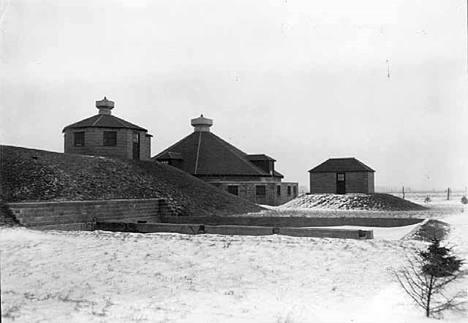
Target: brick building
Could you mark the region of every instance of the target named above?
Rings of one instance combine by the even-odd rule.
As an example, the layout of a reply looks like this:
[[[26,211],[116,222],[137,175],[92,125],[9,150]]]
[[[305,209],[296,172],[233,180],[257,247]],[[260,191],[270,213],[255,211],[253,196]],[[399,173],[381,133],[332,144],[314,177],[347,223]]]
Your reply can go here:
[[[310,193],[330,193],[335,194],[358,193],[374,193],[374,175],[375,171],[355,158],[331,158],[309,171],[310,175]]]
[[[100,101],[96,101],[96,106],[99,110],[98,114],[67,126],[63,129],[64,137],[64,149],[65,153],[114,157],[138,160],[150,160],[151,152],[151,136],[145,129],[112,115],[111,111],[114,107],[114,102],[105,98]]]
[[[280,205],[298,196],[298,183],[282,182],[283,175],[275,170],[275,164],[276,160],[264,154],[247,154],[217,136],[210,131],[213,121],[202,116],[191,120],[194,132],[152,158],[153,160],[171,165],[180,169],[216,186],[230,193],[259,204]]]

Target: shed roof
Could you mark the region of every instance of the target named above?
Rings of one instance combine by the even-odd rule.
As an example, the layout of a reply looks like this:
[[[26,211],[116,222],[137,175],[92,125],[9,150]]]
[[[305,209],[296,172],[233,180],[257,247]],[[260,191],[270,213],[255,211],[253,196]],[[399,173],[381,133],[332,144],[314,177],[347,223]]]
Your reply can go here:
[[[353,158],[331,158],[319,165],[308,171],[314,173],[342,172],[376,172],[368,166],[356,159],[357,158],[351,157]]]
[[[247,159],[251,161],[261,161],[263,160],[276,161],[276,160],[264,154],[249,154],[248,156],[247,154]]]
[[[168,151],[167,151],[163,153],[159,155],[158,154],[159,158],[157,159],[162,160],[181,160],[183,159],[181,154],[179,153]]]
[[[163,160],[167,158],[169,154],[178,153],[183,159],[183,163],[181,169],[193,175],[208,176],[212,175],[253,176],[265,177],[271,175],[249,161],[249,155],[240,150],[222,139],[211,132],[205,131],[195,131],[178,142],[152,158],[152,160]],[[284,176],[275,171],[273,176],[282,178]],[[268,156],[264,155],[253,155],[256,156]]]
[[[69,125],[64,128],[62,132],[68,129],[95,128],[103,128],[130,129],[147,132],[147,129],[145,129],[129,122],[119,118],[112,115],[102,114],[98,114]]]

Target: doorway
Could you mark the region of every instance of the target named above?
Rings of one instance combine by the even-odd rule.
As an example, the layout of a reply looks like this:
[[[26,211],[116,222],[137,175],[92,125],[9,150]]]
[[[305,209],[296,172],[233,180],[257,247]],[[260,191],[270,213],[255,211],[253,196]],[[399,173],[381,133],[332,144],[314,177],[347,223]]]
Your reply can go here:
[[[345,173],[337,173],[336,176],[336,193],[339,194],[346,194],[346,180]]]

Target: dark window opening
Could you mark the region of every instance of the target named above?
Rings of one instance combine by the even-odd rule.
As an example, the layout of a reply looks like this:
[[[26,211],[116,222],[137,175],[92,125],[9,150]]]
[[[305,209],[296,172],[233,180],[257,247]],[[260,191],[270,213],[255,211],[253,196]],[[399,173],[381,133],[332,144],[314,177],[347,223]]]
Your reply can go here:
[[[238,196],[238,186],[232,185],[228,185],[227,190],[230,193],[234,195]]]
[[[266,186],[264,185],[258,185],[260,186],[256,186],[256,196],[266,196]]]
[[[135,160],[140,160],[140,134],[136,132],[134,132],[132,136],[133,146],[132,152],[134,161]]]
[[[297,187],[295,186],[293,186],[293,195],[296,196],[297,194]]]
[[[277,196],[281,196],[281,186],[277,186]]]
[[[103,146],[117,146],[117,132],[115,131],[104,131],[103,134]]]
[[[291,195],[291,186],[288,186],[287,189],[287,194],[290,195]]]
[[[74,146],[85,146],[85,132],[74,132]]]

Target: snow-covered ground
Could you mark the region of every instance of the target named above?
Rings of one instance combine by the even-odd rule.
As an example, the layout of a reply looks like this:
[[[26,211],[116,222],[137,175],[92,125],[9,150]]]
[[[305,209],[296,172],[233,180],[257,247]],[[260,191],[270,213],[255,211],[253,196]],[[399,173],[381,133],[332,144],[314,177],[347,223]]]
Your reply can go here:
[[[279,236],[250,237],[240,236],[117,233],[101,232],[40,232],[20,228],[12,229],[5,228],[0,231],[2,308],[3,322],[272,322],[276,323],[317,322],[428,322],[420,309],[416,308],[392,276],[390,269],[402,265],[407,250],[424,247],[424,242],[398,240],[414,227],[374,228],[375,240],[320,239]],[[452,226],[448,241],[455,245],[458,256],[468,259],[468,208],[457,201],[452,201],[459,211],[449,215],[443,214],[441,219]],[[466,322],[468,314],[448,312],[440,322]],[[467,289],[468,278],[458,286]]]

